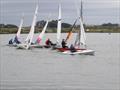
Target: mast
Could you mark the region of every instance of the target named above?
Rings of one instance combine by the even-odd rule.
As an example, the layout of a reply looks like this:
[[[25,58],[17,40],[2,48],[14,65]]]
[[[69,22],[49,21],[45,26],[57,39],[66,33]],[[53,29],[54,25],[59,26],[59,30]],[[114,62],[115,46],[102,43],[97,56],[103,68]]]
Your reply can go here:
[[[59,44],[61,35],[61,4],[59,4],[59,9],[58,18],[57,31],[57,44]]]
[[[84,45],[86,48],[86,44],[85,41],[86,43],[86,38],[85,31],[83,23],[83,7],[82,0],[81,1],[81,11],[80,15],[81,15],[79,19],[80,21],[80,38],[79,42],[80,40],[80,45]]]
[[[83,22],[83,4],[82,0],[81,1],[80,11],[78,12],[80,12],[79,15],[80,13],[79,19],[81,19],[80,23],[81,23],[81,21]],[[81,33],[82,35],[81,30],[82,32],[81,28],[82,30],[81,26],[82,28],[81,24],[80,25],[80,31],[78,33],[78,47],[80,47],[81,43]]]
[[[78,17],[80,24],[80,30],[79,30],[76,38],[75,45],[79,46],[77,47],[80,48],[80,45],[85,45],[86,38],[85,33],[84,27],[83,24],[83,4],[82,0],[81,1],[81,5],[79,9],[77,8],[79,14],[78,15],[79,19]]]
[[[81,1],[81,6],[80,15],[83,22],[83,4],[82,0]]]

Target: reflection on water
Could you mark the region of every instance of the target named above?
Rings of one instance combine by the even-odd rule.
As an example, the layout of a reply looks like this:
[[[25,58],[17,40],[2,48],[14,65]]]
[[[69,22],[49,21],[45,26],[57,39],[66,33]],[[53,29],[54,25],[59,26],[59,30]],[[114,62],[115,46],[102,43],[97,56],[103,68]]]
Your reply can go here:
[[[1,86],[1,90],[4,89],[4,90],[8,89],[15,90],[63,90],[118,90],[120,89],[119,84],[120,84],[119,77],[119,45],[120,47],[119,38],[120,34],[113,34],[109,35],[105,33],[104,34],[94,33],[88,33],[87,36],[87,43],[88,47],[95,50],[95,56],[77,55],[72,56],[70,55],[65,55],[61,53],[54,50],[46,49],[42,49],[22,50],[17,50],[16,48],[12,47],[5,46],[5,45],[10,38],[11,37],[15,35],[0,35],[1,44],[0,42],[1,49],[0,64],[1,62],[0,69],[0,74],[1,80],[0,84]],[[53,41],[55,41],[56,35],[54,34],[46,34],[46,36],[43,41],[42,43],[44,43],[45,39],[49,37]],[[74,41],[74,35],[71,40],[70,42],[69,40],[69,44]],[[22,39],[23,39],[27,36],[26,35],[22,35]],[[61,34],[64,35],[61,37],[65,37],[65,34]],[[34,39],[35,39],[37,35],[36,34]]]

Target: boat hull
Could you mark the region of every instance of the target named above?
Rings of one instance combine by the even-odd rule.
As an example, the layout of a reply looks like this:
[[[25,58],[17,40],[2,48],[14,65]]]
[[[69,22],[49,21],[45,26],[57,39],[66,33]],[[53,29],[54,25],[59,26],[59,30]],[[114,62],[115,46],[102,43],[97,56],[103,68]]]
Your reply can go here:
[[[86,49],[87,50],[77,50],[76,52],[72,52],[69,50],[67,50],[61,53],[72,55],[80,54],[81,55],[94,55],[95,50],[94,52],[94,50],[90,50]]]
[[[59,51],[62,52],[66,51],[70,51],[70,48],[55,48]],[[85,49],[75,48],[77,49],[75,50],[87,50]]]
[[[30,47],[37,48],[43,48],[45,46],[41,45],[37,45],[33,44],[35,45],[30,45]]]
[[[39,45],[35,44],[37,45],[33,44],[35,45],[30,45],[30,47],[37,48],[51,48],[51,46],[49,45]]]
[[[26,49],[26,50],[31,48],[32,47],[27,44],[18,44],[17,47],[17,49]]]

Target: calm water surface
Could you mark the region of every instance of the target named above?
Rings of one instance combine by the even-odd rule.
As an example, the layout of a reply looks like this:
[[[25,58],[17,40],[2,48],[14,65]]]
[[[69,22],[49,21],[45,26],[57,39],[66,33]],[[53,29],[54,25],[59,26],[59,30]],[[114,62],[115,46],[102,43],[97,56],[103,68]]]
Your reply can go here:
[[[0,79],[0,89],[3,90],[33,90],[120,90],[120,74],[119,70],[120,63],[119,58],[120,60],[120,34],[116,34],[100,33],[87,33],[87,42],[88,48],[92,49],[96,51],[94,56],[84,55],[75,55],[73,56],[69,55],[65,55],[59,52],[53,50],[47,49],[35,49],[35,48],[31,50],[18,50],[14,47],[11,47],[5,46],[10,38],[14,36],[13,34],[9,35],[0,35]],[[49,37],[52,41],[56,41],[56,34],[46,34],[46,35],[42,43],[43,43],[45,39]],[[26,36],[24,33],[22,36],[22,40],[24,40]],[[75,40],[71,39],[69,42],[69,44]],[[67,35],[63,34],[62,34],[62,38],[63,38]],[[35,39],[36,38],[38,34],[36,34],[34,38]],[[73,37],[70,38],[74,38],[74,35]]]

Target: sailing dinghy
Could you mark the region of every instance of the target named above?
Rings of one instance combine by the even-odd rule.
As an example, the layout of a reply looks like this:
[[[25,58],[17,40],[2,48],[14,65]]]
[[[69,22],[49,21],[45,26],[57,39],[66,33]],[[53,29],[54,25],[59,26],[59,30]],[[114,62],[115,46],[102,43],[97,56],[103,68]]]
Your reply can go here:
[[[96,51],[88,49],[86,47],[86,37],[84,28],[83,23],[81,18],[79,18],[80,24],[80,30],[76,37],[76,40],[74,45],[76,50],[76,52],[71,52],[71,49],[64,50],[62,53],[67,54],[73,55],[78,54],[90,55],[94,55],[94,52]],[[83,47],[85,48],[80,48]]]
[[[59,51],[62,51],[62,53],[67,54],[73,55],[78,54],[90,55],[94,55],[95,50],[94,52],[94,50],[87,49],[86,44],[86,39],[85,30],[83,24],[82,10],[82,0],[81,3],[81,12],[79,16],[78,15],[79,18],[78,19],[80,23],[80,29],[76,36],[75,45],[74,43],[75,51],[76,52],[71,52],[73,51],[69,48],[58,48]],[[70,36],[70,34],[67,35]],[[79,10],[78,11],[79,13]],[[70,33],[71,33],[71,32],[70,31]]]
[[[14,38],[12,39],[10,39],[8,46],[18,46],[16,45],[21,43],[19,39],[20,39],[20,36],[23,23],[24,19],[24,15],[23,13],[21,20],[18,30]]]
[[[65,41],[67,43],[71,36],[74,29],[75,25],[77,21],[77,18],[74,23],[71,27],[70,30],[67,35]],[[69,48],[68,47],[64,48],[63,47],[60,47],[56,48],[58,51],[63,52],[67,50],[69,50]]]
[[[32,45],[32,47],[37,48],[43,48],[44,46],[45,45],[41,45],[41,42],[43,38],[48,25],[48,22],[50,21],[47,20],[45,25],[42,31],[37,38],[37,39],[34,45]]]
[[[29,49],[33,46],[31,46],[33,37],[34,36],[35,26],[37,16],[38,10],[38,6],[37,4],[36,9],[34,15],[33,20],[30,31],[24,43],[20,44],[17,45],[17,48],[20,49]]]

